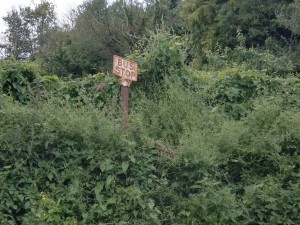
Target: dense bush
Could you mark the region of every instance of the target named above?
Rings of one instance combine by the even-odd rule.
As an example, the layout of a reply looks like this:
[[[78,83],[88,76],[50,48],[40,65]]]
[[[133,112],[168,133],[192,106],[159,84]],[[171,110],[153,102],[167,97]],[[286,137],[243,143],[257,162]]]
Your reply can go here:
[[[38,76],[33,80],[25,78],[26,89],[15,89],[23,79],[18,80],[13,78],[26,75],[26,64],[19,64],[1,68],[1,78],[11,76],[12,83],[2,82],[10,85],[9,91],[2,86],[0,100],[0,224],[184,224],[300,224],[299,176],[300,172],[299,150],[300,142],[300,81],[298,76],[281,77],[270,76],[265,71],[236,65],[212,71],[195,71],[183,64],[180,48],[169,45],[170,36],[164,34],[148,43],[152,47],[134,55],[143,64],[141,72],[144,77],[131,88],[129,122],[127,133],[121,130],[119,99],[119,86],[111,75],[98,74],[84,78],[62,80],[55,76]],[[147,84],[157,79],[158,83]]]
[[[26,62],[21,62],[5,60],[0,60],[0,93],[10,96],[14,99],[22,103],[25,103],[33,97],[46,97],[50,95],[53,95],[61,97],[74,103],[77,102],[82,102],[87,99],[91,100],[92,98],[94,104],[101,108],[105,103],[110,102],[113,98],[113,96],[119,93],[119,88],[115,78],[111,75],[98,73],[94,75],[89,75],[82,78],[59,78],[55,75],[41,76],[39,74],[39,68],[37,64]]]
[[[25,103],[28,99],[30,94],[32,94],[32,88],[31,84],[33,84],[37,78],[38,74],[38,70],[37,65],[31,63],[14,61],[4,60],[0,60],[0,93],[13,96],[13,98],[21,102]]]
[[[165,92],[165,80],[174,79],[178,81],[185,81],[188,75],[187,72],[187,68],[184,62],[185,61],[184,44],[184,39],[179,36],[171,35],[169,31],[165,29],[157,30],[157,33],[151,33],[149,37],[140,41],[138,48],[134,53],[129,56],[129,58],[137,62],[139,66],[138,72],[139,74],[138,82],[132,86],[134,90],[136,85],[138,85],[138,90],[143,92],[147,96],[153,98],[151,99],[157,98]]]
[[[242,33],[238,32],[237,36],[238,38],[239,44],[232,49],[231,48],[219,49],[215,51],[208,51],[206,54],[206,60],[207,62],[204,67],[213,71],[223,70],[229,67],[233,67],[240,66],[247,70],[256,70],[261,71],[271,76],[279,75],[281,76],[285,76],[290,73],[294,70],[294,65],[290,57],[285,53],[280,54],[277,50],[277,54],[267,49],[261,49],[252,47],[248,49],[245,45],[245,38]]]
[[[107,74],[100,74],[91,75],[81,78],[76,78],[74,79],[70,78],[60,79],[56,76],[40,76],[38,81],[39,83],[39,88],[37,91],[39,94],[39,90],[41,95],[54,95],[58,97],[61,97],[73,103],[82,103],[86,101],[92,101],[94,105],[100,108],[107,103],[111,102],[115,95],[119,94],[119,87],[116,81],[116,78],[111,75]]]
[[[1,168],[1,224],[75,224],[79,221],[83,224],[92,224],[96,221],[104,223],[114,223],[148,221],[150,225],[156,222],[160,213],[148,192],[163,181],[159,176],[157,170],[154,166],[156,152],[135,148],[134,144],[125,140],[115,119],[106,117],[94,107],[87,105],[79,107],[71,106],[68,102],[56,99],[52,99],[44,103],[32,102],[25,106],[11,103],[2,98],[1,113],[1,158],[0,162]]]
[[[131,107],[128,137],[122,134],[117,106],[113,104],[103,105],[101,112],[95,105],[92,98],[88,97],[83,101],[72,101],[62,97],[34,98],[25,105],[13,102],[9,97],[1,96],[0,118],[1,136],[0,140],[1,160],[1,224],[110,224],[229,224],[297,224],[299,220],[299,145],[300,141],[299,118],[299,103],[296,99],[299,89],[295,87],[293,92],[275,92],[271,90],[263,94],[257,93],[250,98],[246,97],[243,101],[252,101],[250,111],[238,120],[224,111],[216,109],[229,99],[216,98],[212,105],[205,99],[213,97],[205,88],[199,88],[199,84],[189,90],[183,84],[166,81],[166,93],[153,103],[148,97],[139,96],[140,102]],[[286,90],[286,84],[278,86],[278,90]],[[216,85],[217,81],[211,76],[211,84]],[[226,88],[237,84],[229,82]],[[289,97],[294,101],[286,102]]]

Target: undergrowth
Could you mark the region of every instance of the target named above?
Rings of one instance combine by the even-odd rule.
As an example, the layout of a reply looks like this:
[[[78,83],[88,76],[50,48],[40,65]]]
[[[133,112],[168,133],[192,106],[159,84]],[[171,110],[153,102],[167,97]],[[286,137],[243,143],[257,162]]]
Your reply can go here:
[[[34,69],[21,63],[9,62],[11,66],[1,67],[0,74],[0,224],[74,225],[99,224],[192,224],[245,224],[249,225],[264,224],[300,224],[300,158],[299,154],[300,138],[300,85],[299,77],[290,74],[278,77],[267,74],[279,69],[275,66],[268,71],[233,63],[218,61],[226,66],[216,70],[196,71],[185,65],[181,53],[181,40],[176,37],[161,36],[150,40],[149,47],[130,56],[140,63],[141,80],[130,88],[130,106],[128,132],[121,130],[119,91],[114,78],[101,74],[74,80],[62,80],[54,76],[40,77]],[[241,51],[248,54],[247,49],[241,47]],[[267,60],[267,65],[273,61],[272,57]]]
[[[201,88],[201,81],[196,88],[188,89],[179,82],[166,81],[167,91],[153,100],[141,94],[138,101],[133,101],[129,119],[129,130],[127,135],[123,134],[120,124],[118,103],[112,101],[100,110],[92,99],[84,95],[75,103],[65,98],[40,96],[35,97],[25,105],[14,101],[10,97],[1,96],[0,118],[1,180],[0,216],[1,224],[298,224],[300,199],[299,190],[299,173],[300,115],[298,110],[297,91],[288,94],[271,91],[251,97],[251,106],[248,113],[237,118],[217,97],[215,102],[209,102],[203,97],[207,92],[207,88]],[[286,103],[287,94],[291,101]]]

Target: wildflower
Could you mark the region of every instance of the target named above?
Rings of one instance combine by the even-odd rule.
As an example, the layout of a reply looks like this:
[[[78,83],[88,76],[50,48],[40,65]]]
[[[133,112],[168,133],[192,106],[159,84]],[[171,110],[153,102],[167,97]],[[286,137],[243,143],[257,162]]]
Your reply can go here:
[[[32,201],[33,206],[34,205],[37,205],[37,201],[33,200],[35,201]]]
[[[40,192],[40,196],[41,196],[43,201],[46,201],[47,199],[47,197],[45,193],[44,192]]]

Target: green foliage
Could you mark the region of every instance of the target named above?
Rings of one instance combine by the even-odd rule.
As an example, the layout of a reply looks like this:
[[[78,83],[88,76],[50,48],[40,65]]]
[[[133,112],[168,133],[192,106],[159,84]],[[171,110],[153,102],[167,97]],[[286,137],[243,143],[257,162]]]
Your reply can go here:
[[[45,54],[41,55],[41,59],[42,71],[43,75],[48,74],[56,74],[61,77],[75,76],[80,77],[84,75],[90,74],[94,74],[98,72],[103,71],[103,68],[107,60],[107,55],[102,48],[103,46],[97,42],[97,40],[92,39],[90,32],[83,30],[79,32],[67,32],[59,30],[57,31],[53,31],[50,36],[49,45]],[[84,33],[86,35],[84,37],[80,32]]]
[[[156,223],[160,214],[149,194],[145,193],[154,186],[148,186],[148,177],[156,177],[156,169],[152,165],[155,154],[147,151],[140,152],[124,140],[116,121],[104,116],[104,114],[93,107],[88,105],[80,107],[71,106],[68,102],[53,98],[43,103],[32,102],[25,106],[9,103],[3,98],[1,110],[1,178],[5,182],[1,187],[1,223],[8,224],[22,223],[29,224],[73,224],[79,220],[81,224],[98,223],[119,223],[125,222],[140,223],[137,221],[147,221],[151,224]],[[161,182],[158,177],[156,182]]]
[[[289,2],[289,4],[284,4],[280,9],[276,10],[276,15],[279,23],[282,25],[287,29],[288,29],[293,32],[294,36],[293,41],[289,47],[289,56],[290,58],[294,63],[296,67],[296,71],[300,72],[300,61],[298,53],[299,51],[300,46],[299,42],[300,28],[300,22],[299,24],[300,18],[300,0],[296,0],[292,2]]]
[[[230,67],[242,66],[245,69],[259,70],[268,74],[269,75],[288,75],[293,71],[294,67],[293,63],[290,58],[286,55],[275,55],[270,51],[266,50],[262,50],[255,48],[246,48],[245,43],[245,36],[239,32],[237,37],[239,41],[239,45],[232,49],[226,48],[223,50],[218,50],[214,52],[208,51],[206,55],[207,63],[205,66],[206,69],[213,70],[220,70]]]
[[[49,51],[42,56],[42,63],[46,66],[45,73],[54,73],[63,76],[70,74],[80,76],[92,73],[111,71],[113,55],[117,54],[123,56],[132,52],[136,44],[147,32],[147,28],[152,27],[152,25],[148,25],[149,18],[154,16],[145,11],[142,4],[136,1],[116,1],[110,4],[103,0],[90,0],[83,3],[78,9],[73,11],[74,15],[73,22],[69,30],[61,29],[49,37],[50,41]],[[59,44],[56,43],[59,36]]]
[[[212,106],[214,111],[223,111],[234,118],[239,119],[245,116],[250,112],[253,107],[252,105],[253,99],[260,94],[265,92],[269,90],[271,79],[263,73],[258,71],[252,70],[247,70],[237,67],[222,70],[215,72],[205,72],[203,71],[199,73],[193,74],[193,81],[198,84],[195,85],[197,90],[202,90],[201,97],[206,104]]]
[[[221,111],[225,112],[230,116],[236,119],[239,119],[246,116],[253,108],[253,102],[257,97],[262,95],[271,94],[283,99],[288,104],[298,107],[299,87],[299,78],[294,76],[287,78],[273,77],[269,76],[263,71],[245,69],[244,66],[235,66],[237,67],[228,68],[221,70],[217,69],[217,71],[198,71],[196,72],[191,70],[192,78],[195,90],[201,90],[201,97],[207,105],[212,106],[215,111]],[[274,93],[283,93],[281,94],[276,94]]]
[[[52,3],[43,0],[33,8],[29,6],[25,7],[19,7],[19,9],[13,8],[3,19],[7,25],[7,28],[4,34],[8,42],[4,44],[4,49],[7,57],[10,57],[19,60],[23,60],[29,57],[34,58],[37,54],[42,52],[48,42],[49,38],[48,37],[49,31],[55,27],[56,19],[55,17],[54,6]]]
[[[275,56],[273,51],[265,51],[247,46],[249,35],[237,34],[239,45],[232,47],[208,52],[205,70],[198,71],[184,64],[191,59],[186,56],[186,44],[182,37],[170,35],[170,31],[164,28],[138,43],[138,50],[127,57],[139,63],[139,80],[130,87],[130,99],[128,132],[121,130],[119,99],[119,88],[116,78],[108,74],[96,73],[102,65],[85,57],[80,51],[97,36],[88,33],[80,40],[80,31],[85,30],[84,21],[89,21],[96,32],[109,27],[112,37],[122,41],[125,36],[114,36],[113,27],[109,26],[115,22],[105,20],[107,13],[113,12],[128,19],[128,27],[132,36],[139,25],[134,25],[133,12],[141,8],[119,1],[110,6],[104,1],[89,1],[82,6],[77,22],[82,22],[80,29],[68,33],[69,37],[65,37],[63,32],[57,36],[63,45],[49,51],[49,66],[55,57],[57,75],[38,76],[38,66],[28,63],[1,61],[0,74],[1,81],[0,114],[0,224],[187,224],[299,224],[300,218],[299,176],[300,172],[299,150],[300,142],[300,78],[296,75],[291,75],[292,68],[288,58]],[[226,15],[231,13],[225,4],[236,5],[236,1],[183,1],[184,7],[201,8],[191,13],[192,24],[205,28],[198,24],[198,17],[208,24],[215,24],[220,12]],[[61,76],[74,69],[77,75],[88,73],[88,67],[94,74],[79,78]],[[107,46],[112,43],[106,40],[99,45],[92,42],[90,48]],[[241,11],[249,3],[243,2],[236,10]],[[269,12],[269,8],[263,5],[262,12]],[[164,7],[167,0],[156,4]],[[59,63],[68,62],[63,69]],[[80,42],[82,49],[75,52]],[[99,66],[94,71],[90,65]],[[266,31],[261,31],[253,40]]]
[[[0,137],[1,167],[0,174],[1,184],[0,221],[4,224],[126,224],[269,224],[276,223],[297,224],[299,220],[299,148],[300,144],[299,111],[299,78],[274,78],[265,80],[266,76],[256,71],[230,70],[220,71],[214,76],[198,77],[193,86],[187,86],[178,81],[164,79],[165,92],[154,101],[146,96],[139,96],[139,102],[135,99],[130,109],[128,134],[124,136],[120,129],[119,110],[113,102],[108,102],[100,107],[92,101],[97,97],[88,95],[88,91],[93,92],[94,82],[104,79],[101,74],[81,80],[63,82],[56,77],[41,77],[40,82],[54,92],[57,97],[44,94],[42,98],[34,98],[25,105],[20,104],[3,95],[0,98]],[[228,106],[241,103],[250,103],[249,111],[241,117],[232,119],[232,114],[222,110],[224,104]],[[63,96],[67,93],[71,95],[69,99]],[[229,91],[234,88],[240,91]],[[217,91],[215,96],[211,90]]]
[[[24,103],[28,100],[29,95],[33,93],[31,85],[35,82],[38,74],[38,69],[35,63],[31,63],[21,62],[15,61],[1,60],[0,63],[0,92],[7,95],[11,95],[14,99]]]
[[[234,194],[232,194],[230,188],[221,188],[220,183],[211,181],[205,179],[202,181],[196,182],[196,185],[192,186],[193,189],[199,190],[200,193],[191,195],[189,203],[189,212],[185,221],[186,224],[224,224],[238,224],[237,222],[243,214],[244,209],[240,203],[236,199]]]
[[[267,181],[252,185],[245,188],[245,196],[243,200],[245,204],[249,211],[249,215],[252,223],[263,224],[297,224],[299,220],[299,184],[293,184],[286,189],[282,189],[281,185],[271,180],[269,181]]]
[[[249,61],[255,66],[263,67],[265,62],[278,60],[277,55],[282,55],[286,58],[293,61],[295,65],[298,65],[298,59],[296,63],[294,58],[298,56],[290,57],[290,54],[295,50],[288,50],[293,46],[299,44],[299,39],[292,34],[289,30],[283,28],[278,22],[276,11],[280,9],[286,1],[274,1],[270,0],[262,2],[257,0],[227,1],[201,0],[193,0],[191,1],[184,1],[181,8],[181,14],[185,27],[190,33],[190,44],[191,54],[194,55],[194,66],[198,68],[202,65],[206,63],[206,55],[209,50],[213,52],[219,49],[236,49],[232,52],[238,53],[233,58],[234,63],[240,56],[243,63],[247,60],[244,56],[250,57]],[[246,55],[244,50],[235,47],[240,44],[239,32],[236,31],[241,31],[244,35],[244,46],[249,50]],[[291,3],[289,8],[292,8],[287,15],[291,16],[292,12],[297,12],[297,3]],[[280,66],[282,70],[285,64],[281,61],[280,65],[272,64],[268,65],[272,67]],[[273,46],[271,53],[269,47],[271,41]],[[297,26],[292,24],[288,24],[292,26]]]
[[[20,10],[13,9],[4,17],[3,18],[4,22],[7,24],[6,37],[8,41],[8,43],[3,44],[3,48],[7,55],[12,58],[17,59],[17,60],[26,58],[26,54],[29,54],[31,50],[30,41],[29,42],[30,33],[29,28],[28,30],[27,24],[23,17],[22,12],[19,12],[24,10],[20,9]]]
[[[298,0],[294,0],[294,1],[288,4],[284,5],[281,9],[277,11],[277,17],[280,23],[284,25],[285,27],[289,29],[294,33],[300,35],[300,25],[299,21],[300,19],[299,15],[300,11],[300,1]]]
[[[41,76],[39,80],[41,89],[45,92],[40,94],[44,95],[55,95],[63,98],[75,104],[78,103],[92,103],[97,107],[101,108],[107,103],[111,102],[114,98],[115,95],[119,94],[119,86],[117,83],[116,78],[111,76],[112,75],[98,73],[98,74],[86,76],[87,77],[72,79],[59,79],[55,76]]]
[[[152,33],[149,38],[140,43],[139,49],[129,56],[129,59],[135,60],[139,66],[139,76],[138,80],[137,85],[139,85],[138,89],[143,91],[147,96],[157,96],[162,95],[165,90],[163,86],[166,84],[166,80],[177,80],[182,83],[187,77],[186,67],[184,63],[185,58],[184,49],[183,39],[179,36],[172,35],[167,31],[163,28],[156,33]]]
[[[28,62],[22,62],[4,60],[0,61],[1,66],[0,75],[0,93],[11,96],[14,99],[22,103],[25,103],[34,97],[48,98],[51,94],[65,99],[74,103],[91,102],[101,108],[106,103],[112,101],[114,95],[119,94],[119,87],[115,78],[111,75],[97,73],[99,74],[90,75],[83,78],[78,78],[74,79],[68,78],[60,79],[57,75],[49,76],[40,76],[38,72],[40,68],[37,64]]]
[[[229,157],[226,164],[221,163],[221,169],[224,169],[224,179],[230,182],[241,182],[244,184],[263,177],[270,176],[275,176],[279,179],[284,179],[287,173],[293,173],[292,165],[297,163],[289,154],[288,149],[285,153],[286,145],[296,146],[292,143],[297,142],[298,137],[289,138],[290,134],[285,135],[285,129],[280,128],[285,121],[283,118],[287,118],[287,113],[292,121],[297,120],[299,116],[293,109],[286,110],[281,108],[277,101],[271,100],[269,101],[259,102],[259,107],[256,106],[252,112],[242,122],[232,122],[225,124],[218,136],[218,149],[223,153],[225,157]],[[293,134],[294,127],[289,122],[289,128]],[[292,154],[297,154],[297,147]],[[286,142],[286,137],[289,141]]]
[[[212,39],[214,36],[214,32],[215,27],[214,26],[217,6],[216,1],[212,0],[194,0],[190,1],[183,1],[180,13],[181,16],[186,29],[191,31],[192,52],[197,55],[204,49],[206,50],[211,48],[214,43]]]
[[[183,86],[178,80],[178,84],[171,83],[167,82],[165,93],[163,93],[154,100],[144,97],[139,99],[140,102],[138,107],[136,110],[138,114],[142,114],[143,123],[147,124],[147,134],[155,140],[161,140],[169,142],[173,146],[179,144],[180,137],[184,132],[192,127],[192,125],[197,118],[195,113],[200,111],[202,105],[198,103],[198,98],[191,93],[187,93],[183,90]]]
[[[178,34],[182,34],[183,33],[181,21],[178,11],[180,7],[182,1],[180,0],[158,0],[160,1],[155,1],[151,3],[151,0],[147,5],[146,10],[146,14],[147,18],[146,25],[148,29],[153,31],[158,26],[164,25],[172,29],[174,33]]]

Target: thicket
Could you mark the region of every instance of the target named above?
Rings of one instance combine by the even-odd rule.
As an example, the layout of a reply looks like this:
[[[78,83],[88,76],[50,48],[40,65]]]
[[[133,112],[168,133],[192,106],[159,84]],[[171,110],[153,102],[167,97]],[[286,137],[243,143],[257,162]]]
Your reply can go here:
[[[61,27],[55,16],[55,5],[44,0],[33,7],[22,7],[10,10],[3,19],[8,26],[0,46],[5,58],[0,59],[0,224],[74,225],[79,224],[150,224],[222,224],[227,225],[300,224],[300,96],[299,61],[299,0],[289,1],[233,0],[229,1],[199,0],[115,1],[110,4],[105,0],[88,0],[70,12],[68,22]],[[110,73],[113,54],[119,54],[137,62],[139,67],[139,80],[131,85],[128,132],[124,133],[121,128],[120,93],[117,78]]]
[[[27,62],[1,61],[0,132],[0,224],[205,224],[300,224],[300,159],[299,155],[300,137],[300,81],[298,76],[281,69],[282,64],[274,65],[277,61],[267,55],[258,63],[266,63],[261,67],[224,60],[224,54],[213,53],[214,61],[202,70],[195,70],[184,63],[186,51],[184,40],[165,32],[161,32],[148,38],[130,58],[137,61],[140,67],[140,80],[131,86],[129,125],[127,135],[121,129],[118,81],[109,74],[99,74],[78,79],[62,79],[55,76],[40,76],[38,68]],[[252,55],[252,50],[239,48]]]

